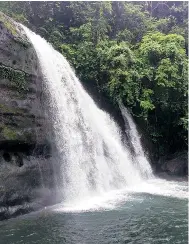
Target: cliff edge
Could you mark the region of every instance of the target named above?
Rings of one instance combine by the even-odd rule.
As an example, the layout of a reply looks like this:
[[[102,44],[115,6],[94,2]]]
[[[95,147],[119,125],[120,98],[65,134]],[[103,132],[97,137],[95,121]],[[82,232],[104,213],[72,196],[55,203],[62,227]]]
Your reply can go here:
[[[24,213],[30,212],[50,203],[53,190],[53,173],[51,153],[51,149],[49,141],[48,125],[45,118],[45,109],[42,101],[43,93],[42,75],[41,75],[37,57],[34,49],[24,33],[21,27],[10,18],[0,12],[0,220],[15,216]]]

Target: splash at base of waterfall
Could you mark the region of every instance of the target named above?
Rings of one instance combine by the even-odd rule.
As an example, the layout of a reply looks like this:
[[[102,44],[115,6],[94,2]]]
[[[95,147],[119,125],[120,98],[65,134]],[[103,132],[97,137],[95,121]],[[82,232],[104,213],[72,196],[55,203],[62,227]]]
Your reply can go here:
[[[126,202],[136,200],[142,194],[153,195],[157,195],[171,198],[186,199],[188,198],[188,186],[187,181],[183,181],[179,182],[175,181],[171,181],[154,177],[154,178],[143,182],[139,185],[135,185],[124,189],[115,190],[105,193],[101,195],[91,196],[92,197],[85,198],[78,202],[79,201],[68,203],[62,203],[52,207],[53,211],[62,212],[75,212],[98,211],[107,211],[119,208],[121,206]]]

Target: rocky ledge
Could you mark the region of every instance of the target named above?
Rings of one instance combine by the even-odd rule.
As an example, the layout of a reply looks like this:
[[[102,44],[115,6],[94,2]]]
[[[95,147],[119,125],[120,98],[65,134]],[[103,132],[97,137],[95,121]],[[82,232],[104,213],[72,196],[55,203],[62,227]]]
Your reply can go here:
[[[160,158],[160,159],[156,165],[156,171],[157,173],[161,173],[164,172],[164,176],[166,174],[170,176],[185,177],[188,175],[188,155],[187,151],[182,151],[184,152],[176,152],[175,154],[169,155],[165,157]]]
[[[48,125],[45,118],[45,109],[42,100],[42,77],[40,71],[37,57],[34,49],[20,26],[7,16],[0,12],[0,220],[8,218],[37,209],[51,202],[54,183],[52,178],[53,173],[51,151],[49,140]]]

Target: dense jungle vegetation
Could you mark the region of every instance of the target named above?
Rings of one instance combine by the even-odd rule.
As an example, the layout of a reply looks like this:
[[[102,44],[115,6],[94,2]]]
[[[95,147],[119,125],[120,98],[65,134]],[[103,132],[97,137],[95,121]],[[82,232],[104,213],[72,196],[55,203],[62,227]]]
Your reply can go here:
[[[169,1],[153,2],[149,1],[139,2],[121,2],[117,1],[109,2],[23,2],[0,2],[0,10],[20,22],[26,25],[41,35],[46,39],[67,58],[74,68],[81,81],[97,88],[99,92],[113,102],[116,108],[121,101],[130,109],[135,117],[141,119],[157,150],[158,156],[182,150],[187,149],[188,109],[188,72],[187,68],[188,44],[188,2],[167,2]]]

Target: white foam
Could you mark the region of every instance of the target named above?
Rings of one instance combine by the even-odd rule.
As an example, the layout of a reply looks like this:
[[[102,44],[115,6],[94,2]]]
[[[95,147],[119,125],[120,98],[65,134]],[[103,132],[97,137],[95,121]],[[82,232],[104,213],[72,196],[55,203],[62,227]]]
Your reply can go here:
[[[143,193],[153,195],[157,195],[171,198],[188,199],[188,189],[187,182],[167,181],[167,180],[155,178],[155,179],[144,182],[139,185],[135,185],[135,186],[124,189],[111,191],[107,193],[100,196],[95,196],[88,198],[82,200],[82,201],[69,204],[69,203],[65,204],[61,204],[54,208],[53,211],[64,212],[74,212],[93,211],[110,210],[117,209],[120,205],[124,204],[128,201],[134,201],[138,200],[138,194],[143,194],[139,199],[142,200],[144,196]]]

